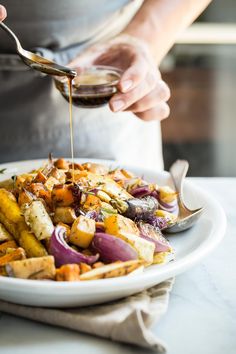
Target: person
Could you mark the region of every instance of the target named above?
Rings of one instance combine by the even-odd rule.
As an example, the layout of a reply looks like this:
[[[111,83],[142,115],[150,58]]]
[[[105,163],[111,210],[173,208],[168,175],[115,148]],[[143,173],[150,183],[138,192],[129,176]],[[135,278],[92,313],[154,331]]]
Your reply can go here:
[[[49,1],[25,0],[18,2],[12,0],[1,0],[0,13],[0,21],[6,20],[6,24],[16,33],[25,49],[34,50],[60,63],[75,66],[90,64],[112,65],[123,70],[117,93],[111,99],[108,106],[96,109],[73,108],[75,157],[99,158],[115,160],[119,163],[159,169],[163,168],[161,145],[160,121],[169,115],[169,108],[167,102],[170,96],[170,91],[167,85],[162,79],[158,66],[175,41],[177,35],[187,27],[209,4],[211,0],[98,0],[63,1],[53,0]],[[0,162],[37,158],[45,158],[50,151],[57,156],[70,156],[69,120],[68,105],[55,88],[51,77],[42,75],[24,65],[16,53],[14,44],[2,30],[0,36],[0,117],[1,121],[0,138]]]

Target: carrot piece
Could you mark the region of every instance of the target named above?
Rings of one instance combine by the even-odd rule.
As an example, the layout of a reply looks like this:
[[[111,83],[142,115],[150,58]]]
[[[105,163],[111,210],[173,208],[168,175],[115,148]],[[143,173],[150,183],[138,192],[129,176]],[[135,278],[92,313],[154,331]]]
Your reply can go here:
[[[24,249],[20,247],[18,248],[12,252],[1,257],[0,258],[0,266],[6,265],[7,264],[12,261],[25,259],[26,258]]]
[[[3,255],[5,255],[8,248],[16,249],[18,247],[15,241],[13,240],[9,240],[11,241],[4,242],[4,243],[0,245],[0,256]]]

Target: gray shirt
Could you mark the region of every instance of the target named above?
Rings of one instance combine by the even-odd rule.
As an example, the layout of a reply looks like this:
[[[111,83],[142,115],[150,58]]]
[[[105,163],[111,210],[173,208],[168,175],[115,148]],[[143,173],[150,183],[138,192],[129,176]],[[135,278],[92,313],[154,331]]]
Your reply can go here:
[[[0,162],[16,160],[46,157],[50,151],[57,156],[70,156],[69,123],[68,103],[62,98],[55,88],[51,77],[43,77],[26,67],[21,62],[15,52],[13,44],[4,32],[0,32],[0,118],[1,122],[0,137]],[[46,54],[59,62],[66,63],[85,48],[96,42],[113,36],[122,30],[141,6],[143,0],[69,0],[65,1],[53,0],[23,0],[19,1],[11,0],[2,0],[1,3],[6,6],[8,13],[7,23],[16,33],[20,39],[24,48],[31,49],[40,47]],[[112,114],[107,107],[94,110],[88,109],[79,109],[75,107],[73,110],[75,134],[75,157],[91,157],[116,159],[124,163],[142,164],[150,166],[153,164],[161,166],[160,132],[157,123],[143,123],[131,113]]]

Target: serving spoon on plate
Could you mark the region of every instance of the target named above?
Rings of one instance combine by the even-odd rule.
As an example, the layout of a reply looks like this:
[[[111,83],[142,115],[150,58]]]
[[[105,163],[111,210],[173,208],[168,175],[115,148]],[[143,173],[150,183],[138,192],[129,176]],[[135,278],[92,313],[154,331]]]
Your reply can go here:
[[[185,204],[183,200],[183,183],[187,173],[189,166],[188,162],[185,160],[177,160],[171,167],[169,172],[170,172],[175,188],[175,189],[178,194],[178,202],[179,212],[178,217],[176,221],[173,225],[168,226],[165,230],[165,232],[172,233],[177,233],[188,229],[194,225],[202,214],[203,209],[202,207],[197,209],[192,210],[188,208]]]
[[[19,55],[24,63],[30,67],[43,73],[51,75],[61,76],[65,76],[73,78],[77,75],[76,71],[64,66],[62,66],[54,62],[34,53],[23,49],[19,40],[13,31],[6,25],[2,22],[0,22],[0,26],[10,37],[14,39],[16,46],[16,50]]]

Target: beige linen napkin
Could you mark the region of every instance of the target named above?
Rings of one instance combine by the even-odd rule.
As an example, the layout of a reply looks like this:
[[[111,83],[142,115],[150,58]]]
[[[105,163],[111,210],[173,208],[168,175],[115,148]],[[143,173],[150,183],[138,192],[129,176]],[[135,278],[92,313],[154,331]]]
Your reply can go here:
[[[39,308],[14,304],[0,300],[0,311],[37,321],[95,335],[117,341],[132,344],[151,349],[159,353],[166,353],[166,348],[163,342],[152,333],[150,328],[153,323],[158,321],[166,311],[168,306],[169,294],[173,284],[173,279],[170,279],[149,289],[137,294],[124,299],[105,304],[80,308],[58,309]]]

